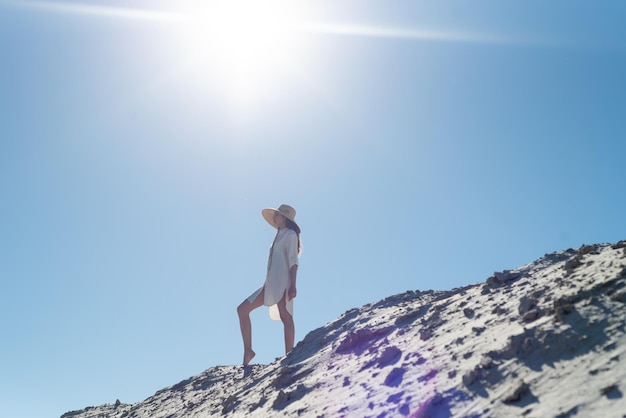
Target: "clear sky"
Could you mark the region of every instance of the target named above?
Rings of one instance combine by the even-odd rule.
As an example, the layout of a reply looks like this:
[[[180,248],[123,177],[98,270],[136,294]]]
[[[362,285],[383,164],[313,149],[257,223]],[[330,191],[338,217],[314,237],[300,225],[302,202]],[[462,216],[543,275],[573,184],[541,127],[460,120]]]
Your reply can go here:
[[[483,281],[495,271],[517,268],[552,251],[625,239],[624,158],[626,151],[626,6],[623,1],[492,1],[346,0],[239,2],[161,1],[0,1],[0,403],[3,417],[54,417],[73,409],[119,401],[133,403],[212,366],[240,363],[243,354],[235,307],[262,283],[273,230],[261,217],[261,209],[287,203],[296,208],[303,244],[295,307],[296,341],[350,309],[408,290],[450,289]],[[282,325],[269,319],[265,307],[252,313],[255,362],[268,363],[283,354]]]

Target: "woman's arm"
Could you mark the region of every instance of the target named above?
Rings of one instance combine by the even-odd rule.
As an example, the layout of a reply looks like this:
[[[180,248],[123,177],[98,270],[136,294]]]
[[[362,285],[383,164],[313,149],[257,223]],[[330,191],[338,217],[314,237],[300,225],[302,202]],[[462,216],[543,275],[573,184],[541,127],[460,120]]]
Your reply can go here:
[[[297,272],[298,266],[299,265],[295,264],[289,269],[289,283],[288,296],[288,300],[290,300],[296,297],[297,296],[296,281]]]

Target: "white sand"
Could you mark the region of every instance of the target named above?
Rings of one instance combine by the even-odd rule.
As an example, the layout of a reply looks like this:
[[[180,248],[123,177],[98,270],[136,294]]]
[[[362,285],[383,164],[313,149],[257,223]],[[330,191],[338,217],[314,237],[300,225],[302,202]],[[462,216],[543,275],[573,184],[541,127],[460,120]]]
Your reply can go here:
[[[216,416],[239,417],[295,416],[318,417],[542,417],[626,417],[626,367],[622,362],[626,354],[626,241],[613,245],[596,245],[554,253],[516,270],[496,273],[484,283],[444,292],[407,292],[347,312],[335,321],[308,334],[288,357],[267,365],[253,365],[244,373],[241,366],[218,366],[158,392],[146,400],[133,405],[105,405],[65,414],[76,418],[99,417],[203,417]]]

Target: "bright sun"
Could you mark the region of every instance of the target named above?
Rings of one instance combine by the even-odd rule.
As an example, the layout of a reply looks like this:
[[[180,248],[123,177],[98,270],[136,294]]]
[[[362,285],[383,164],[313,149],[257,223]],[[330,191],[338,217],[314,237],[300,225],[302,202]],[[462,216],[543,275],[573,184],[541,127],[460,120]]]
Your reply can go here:
[[[297,74],[303,47],[298,24],[302,17],[303,10],[295,8],[297,2],[277,0],[256,1],[252,0],[222,0],[207,2],[195,2],[193,6],[184,12],[187,17],[181,24],[179,31],[182,40],[181,51],[187,62],[188,68],[196,81],[203,78],[209,78],[227,93],[230,98],[240,102],[250,101],[261,92],[276,88],[278,84]]]

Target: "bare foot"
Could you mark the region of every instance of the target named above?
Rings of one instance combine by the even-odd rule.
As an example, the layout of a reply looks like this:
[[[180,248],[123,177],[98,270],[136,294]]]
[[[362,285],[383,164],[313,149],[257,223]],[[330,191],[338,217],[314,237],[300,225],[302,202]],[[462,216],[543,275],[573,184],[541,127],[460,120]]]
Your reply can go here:
[[[256,354],[254,351],[250,350],[251,351],[246,351],[244,352],[243,365],[246,366],[248,365],[250,361],[254,358]]]

